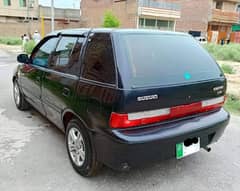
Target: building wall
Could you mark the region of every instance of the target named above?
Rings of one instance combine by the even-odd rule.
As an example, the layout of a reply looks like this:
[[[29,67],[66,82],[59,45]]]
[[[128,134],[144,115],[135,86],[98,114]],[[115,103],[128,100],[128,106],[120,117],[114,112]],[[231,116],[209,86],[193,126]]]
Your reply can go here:
[[[3,0],[0,0],[0,36],[20,36],[30,31],[30,34],[33,34],[35,30],[41,31],[41,26],[39,16],[39,9],[38,0],[34,0],[33,8],[21,7],[19,1],[20,0],[11,0],[11,6],[4,6]],[[83,23],[80,19],[80,10],[64,9],[55,9],[55,12],[57,20],[55,22],[55,30],[67,28],[76,28],[83,27]],[[42,7],[42,14],[46,13],[45,26],[45,35],[51,31],[51,24],[49,14],[49,7]],[[27,15],[30,17],[27,20]],[[26,0],[26,3],[30,1]],[[29,10],[29,13],[26,11]],[[30,22],[28,22],[29,20],[30,18]]]
[[[236,11],[237,6],[236,2],[223,2],[223,10],[228,11]]]
[[[26,9],[28,8],[26,7],[20,7],[19,0],[11,0],[11,5],[9,6],[4,6],[3,0],[0,0],[0,16],[4,16],[6,15],[12,17],[27,17],[28,14],[30,18],[31,17],[38,17],[38,0],[35,0],[33,4],[33,8]],[[27,10],[29,11],[27,14]],[[27,0],[26,2],[28,2]]]
[[[34,20],[30,22],[30,24],[22,22],[16,22],[18,21],[14,18],[6,18],[0,17],[0,36],[12,37],[10,36],[17,37],[23,35],[23,34],[28,32],[28,28],[29,26],[31,30],[31,34],[33,34],[35,30],[39,30],[37,31],[41,32],[41,25],[40,20]],[[84,27],[84,25],[81,21],[77,22],[63,23],[65,22],[59,21],[55,21],[55,30],[71,28],[79,28]],[[49,20],[45,20],[44,22],[45,34],[51,32],[51,21]]]
[[[81,5],[82,18],[86,24],[86,27],[101,27],[103,23],[104,19],[104,15],[105,11],[109,10],[113,12],[117,17],[120,21],[121,28],[136,28],[137,10],[136,0],[131,0],[119,2],[114,2],[111,0],[103,0],[99,1],[93,0],[82,0]]]
[[[208,23],[209,15],[211,11],[212,4],[212,0],[167,0],[168,2],[179,3],[181,7],[181,18],[177,20],[176,25],[176,31],[184,32],[195,31],[201,31],[201,36],[205,36],[207,35]]]

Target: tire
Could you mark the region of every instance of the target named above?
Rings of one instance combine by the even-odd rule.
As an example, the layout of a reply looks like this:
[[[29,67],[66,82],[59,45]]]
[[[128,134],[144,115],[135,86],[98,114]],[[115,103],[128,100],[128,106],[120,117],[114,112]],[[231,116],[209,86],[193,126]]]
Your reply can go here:
[[[13,84],[13,95],[16,106],[18,109],[24,111],[24,110],[28,110],[30,106],[29,107],[29,103],[26,100],[24,96],[19,87],[19,83],[18,85],[17,80],[15,80]]]
[[[81,175],[85,177],[90,177],[96,175],[99,170],[101,166],[101,165],[96,159],[96,154],[95,150],[92,146],[90,138],[88,133],[86,129],[79,120],[75,119],[73,119],[68,123],[66,131],[66,145],[69,158],[74,169]]]

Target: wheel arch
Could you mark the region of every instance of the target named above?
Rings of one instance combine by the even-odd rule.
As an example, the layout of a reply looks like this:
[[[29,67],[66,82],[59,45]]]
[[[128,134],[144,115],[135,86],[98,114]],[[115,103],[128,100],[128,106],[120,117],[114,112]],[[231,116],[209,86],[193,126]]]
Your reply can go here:
[[[64,132],[66,132],[67,125],[70,121],[71,120],[75,118],[78,119],[85,128],[90,131],[94,131],[93,130],[89,128],[87,124],[82,118],[83,117],[81,117],[72,110],[70,109],[65,109],[62,113],[62,117],[61,117],[64,129]]]

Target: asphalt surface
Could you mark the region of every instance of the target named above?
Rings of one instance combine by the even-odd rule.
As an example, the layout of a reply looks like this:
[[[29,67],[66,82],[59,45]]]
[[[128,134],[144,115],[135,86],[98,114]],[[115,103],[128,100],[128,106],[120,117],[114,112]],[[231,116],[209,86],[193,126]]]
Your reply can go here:
[[[132,170],[128,172],[122,173],[114,171],[108,168],[104,167],[97,177],[89,178],[84,178],[80,176],[74,171],[69,162],[65,146],[64,135],[55,127],[42,117],[34,110],[23,112],[17,110],[13,102],[11,77],[16,64],[16,56],[0,49],[0,191],[43,191],[47,190],[66,191],[85,190],[89,191],[96,190],[112,191],[117,190],[160,190],[167,191],[186,190],[205,191],[209,190],[214,191],[239,191],[240,187],[240,117],[232,116],[230,124],[224,134],[224,135],[217,144],[212,145],[212,151],[209,153],[203,150],[195,154],[180,160],[174,159],[153,164],[147,167]]]

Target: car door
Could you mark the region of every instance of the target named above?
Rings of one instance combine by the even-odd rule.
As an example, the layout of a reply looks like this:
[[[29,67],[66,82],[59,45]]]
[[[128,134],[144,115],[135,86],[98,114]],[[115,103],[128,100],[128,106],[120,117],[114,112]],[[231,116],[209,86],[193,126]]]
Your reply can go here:
[[[61,115],[64,109],[74,107],[74,93],[78,82],[80,70],[80,64],[79,59],[82,45],[86,38],[74,36],[62,36],[57,46],[55,51],[52,55],[50,63],[49,69],[45,71],[42,83],[42,98],[43,104],[47,114],[48,118],[60,128],[63,128],[62,124]]]
[[[41,93],[42,79],[44,72],[43,72],[48,65],[48,60],[51,53],[55,48],[57,43],[58,38],[56,37],[49,37],[45,39],[34,49],[32,54],[30,58],[30,63],[28,64],[22,64],[21,69],[20,82],[22,90],[28,101],[37,109],[43,114],[45,114],[42,104],[41,99]]]

